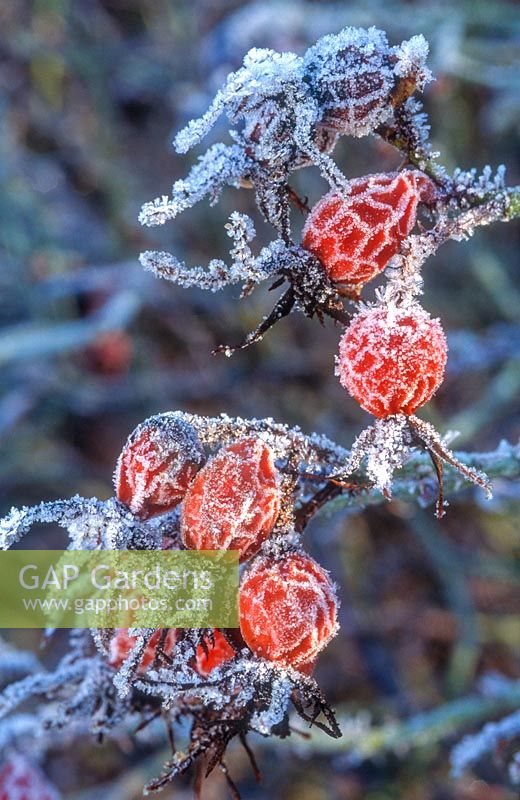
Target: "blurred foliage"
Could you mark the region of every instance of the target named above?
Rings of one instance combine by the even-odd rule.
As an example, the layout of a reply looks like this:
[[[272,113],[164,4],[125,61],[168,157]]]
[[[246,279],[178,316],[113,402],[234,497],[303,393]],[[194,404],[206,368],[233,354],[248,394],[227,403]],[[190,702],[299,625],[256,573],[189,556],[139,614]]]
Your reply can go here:
[[[366,422],[365,415],[339,386],[332,369],[340,329],[293,315],[252,349],[228,359],[209,355],[214,345],[239,338],[273,305],[262,290],[238,305],[237,290],[214,295],[180,290],[143,273],[136,260],[139,250],[162,245],[194,265],[228,253],[223,224],[234,207],[253,215],[266,242],[271,235],[258,219],[251,193],[229,191],[216,210],[202,204],[162,230],[142,230],[135,219],[143,201],[169,191],[171,182],[186,173],[188,159],[173,156],[171,134],[202,109],[220,81],[252,45],[299,50],[319,36],[349,24],[382,26],[393,43],[420,31],[432,42],[431,64],[438,79],[425,95],[435,144],[449,168],[507,164],[509,184],[518,183],[520,13],[515,2],[373,0],[338,3],[287,1],[243,3],[233,0],[20,0],[0,5],[0,75],[3,134],[0,141],[0,240],[2,252],[0,324],[0,496],[4,507],[74,494],[110,496],[113,465],[126,434],[145,416],[170,409],[267,417],[326,433],[347,447]],[[520,546],[515,518],[520,506],[518,484],[498,482],[495,501],[485,504],[473,491],[454,500],[442,524],[404,500],[315,522],[310,531],[311,547],[342,587],[342,632],[319,663],[318,679],[328,697],[348,714],[367,708],[376,723],[443,706],[470,692],[479,676],[495,671],[519,679]],[[449,378],[427,412],[440,430],[459,429],[464,449],[494,449],[502,437],[517,442],[520,430],[518,226],[481,229],[468,244],[450,244],[428,265],[425,307],[442,318],[452,340]],[[400,760],[394,753],[353,766],[340,756],[301,755],[276,743],[259,754],[265,783],[254,788],[243,753],[234,749],[229,765],[246,798],[381,800],[510,800],[517,795],[492,765],[473,777],[449,779],[446,746],[436,741]],[[144,780],[157,770],[156,755],[86,745],[54,754],[47,769],[70,799],[137,798]],[[376,139],[343,142],[336,154],[347,175],[397,168],[400,156]],[[315,169],[299,174],[295,187],[314,202],[326,187]],[[215,776],[205,789],[207,799],[225,797],[223,778]],[[188,797],[188,788],[181,782],[162,796]],[[47,531],[44,542],[57,545],[60,539]]]

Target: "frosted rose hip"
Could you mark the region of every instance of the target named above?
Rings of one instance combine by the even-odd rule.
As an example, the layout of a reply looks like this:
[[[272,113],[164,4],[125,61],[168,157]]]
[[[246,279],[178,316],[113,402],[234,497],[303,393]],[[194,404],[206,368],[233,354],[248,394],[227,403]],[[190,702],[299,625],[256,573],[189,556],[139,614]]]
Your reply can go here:
[[[341,383],[363,408],[377,417],[383,418],[400,413],[409,415],[428,401],[443,381],[447,356],[447,342],[439,320],[431,318],[429,314],[417,304],[405,309],[371,308],[358,314],[347,328],[340,341],[338,372]]]
[[[304,57],[306,77],[318,102],[321,113],[321,124],[339,133],[353,136],[363,136],[373,130],[377,124],[389,116],[390,95],[395,83],[395,76],[385,33],[380,31],[348,28],[335,35],[325,36],[309,49]]]
[[[271,448],[260,439],[250,438],[223,447],[205,466],[198,474],[184,498],[181,519],[181,534],[186,548],[199,550],[210,549],[239,550],[241,560],[245,560],[255,553],[274,528],[280,510],[281,494],[278,475]]]
[[[308,217],[302,233],[302,246],[318,257],[331,280],[338,284],[352,287],[367,282],[385,269],[391,257],[397,253],[402,242],[411,231],[415,223],[418,203],[433,193],[433,183],[420,172],[407,170],[399,173],[386,173],[370,175],[350,181],[350,194],[342,196],[333,191],[324,196],[312,210]]]
[[[117,497],[130,508],[133,513],[144,519],[172,509],[181,501],[188,487],[205,460],[204,451],[194,428],[183,420],[173,415],[164,414],[150,418],[137,427],[128,439],[118,460],[114,479]]]
[[[116,631],[110,642],[109,662],[114,668],[119,669],[129,655],[136,642],[136,637],[130,636],[127,629],[122,628]],[[164,632],[160,629],[155,631],[149,640],[142,655],[138,669],[141,673],[148,667],[152,666],[157,654],[158,648],[161,643],[162,633]],[[176,628],[168,629],[162,648],[163,652],[168,656],[172,655],[174,650],[177,636]]]
[[[60,794],[49,782],[40,770],[22,756],[17,754],[9,757],[0,768],[0,800],[60,800]]]
[[[283,666],[291,666],[309,672],[310,664],[337,631],[337,601],[334,587],[325,571],[311,558],[305,554],[291,553],[280,559],[263,558],[244,574],[240,589],[240,626],[243,637],[249,648],[257,655]]]
[[[215,669],[230,659],[235,655],[235,651],[221,632],[217,628],[213,632],[213,644],[207,635],[204,640],[206,647],[200,643],[197,647],[195,658],[195,670],[202,676],[206,677]]]

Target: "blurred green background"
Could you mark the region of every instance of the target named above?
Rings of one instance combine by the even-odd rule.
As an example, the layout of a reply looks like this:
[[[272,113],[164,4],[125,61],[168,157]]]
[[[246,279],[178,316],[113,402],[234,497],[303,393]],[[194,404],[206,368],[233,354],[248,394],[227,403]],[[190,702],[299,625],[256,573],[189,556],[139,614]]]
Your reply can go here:
[[[0,4],[0,74],[2,123],[0,181],[0,292],[0,500],[2,508],[72,495],[109,497],[115,459],[128,432],[147,415],[170,409],[263,416],[324,433],[348,447],[369,419],[340,387],[333,370],[340,328],[294,315],[278,324],[260,344],[229,359],[209,354],[216,344],[236,341],[272,307],[273,297],[263,290],[238,303],[239,288],[216,294],[182,290],[142,272],[136,257],[143,248],[165,248],[194,265],[228,255],[224,225],[231,210],[238,209],[254,217],[262,245],[274,236],[260,220],[250,191],[227,190],[217,208],[202,203],[162,229],[141,229],[136,218],[142,203],[168,191],[202,151],[179,158],[171,148],[172,133],[204,110],[215,90],[252,45],[301,52],[319,36],[352,25],[383,27],[393,44],[421,32],[431,43],[430,65],[437,78],[423,98],[431,118],[433,143],[448,168],[507,164],[509,184],[518,183],[520,13],[518,3],[373,1],[344,3],[129,0],[19,0]],[[518,486],[498,480],[495,500],[487,504],[476,491],[455,498],[441,524],[427,511],[400,502],[312,523],[309,547],[341,585],[343,631],[322,658],[316,674],[330,701],[350,711],[368,709],[376,723],[434,708],[471,691],[480,676],[494,671],[520,679],[520,555]],[[518,226],[510,224],[480,230],[469,243],[447,245],[426,267],[424,305],[441,318],[450,336],[451,354],[447,381],[424,413],[441,431],[460,430],[457,448],[494,450],[502,437],[517,442],[520,430],[520,284],[518,278]],[[499,767],[491,763],[476,775],[450,780],[446,744],[414,749],[402,759],[391,753],[352,767],[341,754],[299,756],[291,746],[258,742],[263,785],[254,787],[243,753],[233,747],[228,763],[246,798],[379,800],[510,800],[518,796]],[[150,773],[149,755],[84,745],[51,753],[47,770],[70,800],[136,798]],[[334,155],[350,176],[397,168],[401,157],[376,139],[343,140]],[[293,186],[314,203],[327,188],[316,169],[297,174]],[[62,546],[62,535],[43,528],[33,534],[32,545]],[[208,800],[227,796],[223,778],[216,774],[205,789]],[[181,780],[161,796],[188,797],[188,784]],[[226,138],[224,125],[214,135]]]

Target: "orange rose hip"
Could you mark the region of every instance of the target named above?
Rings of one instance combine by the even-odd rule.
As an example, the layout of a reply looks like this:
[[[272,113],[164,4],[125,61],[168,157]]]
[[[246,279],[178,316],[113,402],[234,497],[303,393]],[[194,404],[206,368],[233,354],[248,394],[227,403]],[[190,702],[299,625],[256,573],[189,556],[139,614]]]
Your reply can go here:
[[[184,544],[189,549],[204,550],[208,549],[239,550],[241,562],[252,556],[272,531],[280,511],[281,495],[279,478],[271,448],[259,438],[248,438],[221,448],[198,474],[185,496],[181,518],[181,533]]]
[[[340,343],[337,370],[341,383],[365,410],[380,418],[384,418],[396,414],[410,415],[429,400],[443,381],[447,356],[447,341],[439,320],[431,318],[429,314],[416,303],[406,308],[369,308],[355,316],[341,338]]]
[[[173,414],[162,414],[147,420],[137,427],[129,437],[118,460],[114,478],[117,497],[130,508],[133,513],[144,519],[173,509],[182,499],[188,487],[205,461],[205,455],[195,429],[188,423]]]
[[[434,185],[431,180],[418,171],[405,170],[399,173],[384,173],[365,176],[350,181],[350,194],[343,196],[333,191],[324,196],[310,212],[302,232],[302,246],[317,256],[330,279],[336,284],[351,287],[362,285],[384,270],[392,256],[397,253],[402,242],[410,233],[415,224],[418,202],[433,198]]]
[[[129,635],[127,628],[121,628],[116,631],[110,642],[109,651],[109,664],[118,670],[129,655],[136,643],[136,638]],[[152,666],[157,656],[159,647],[163,638],[163,631],[159,629],[152,634],[146,645],[139,664],[138,671],[142,672],[148,667]],[[166,656],[171,656],[175,648],[177,633],[175,627],[167,630],[162,646],[162,649]]]
[[[204,644],[199,644],[196,649],[195,660],[195,669],[201,676],[206,677],[215,669],[235,656],[235,651],[226,638],[217,628],[213,632],[213,643],[207,635],[204,639]]]
[[[278,559],[267,557],[258,560],[244,575],[240,589],[240,626],[242,635],[247,645],[256,655],[282,666],[289,666],[307,671],[309,666],[337,631],[337,612],[338,604],[334,587],[325,571],[308,555],[301,553],[290,553]]]

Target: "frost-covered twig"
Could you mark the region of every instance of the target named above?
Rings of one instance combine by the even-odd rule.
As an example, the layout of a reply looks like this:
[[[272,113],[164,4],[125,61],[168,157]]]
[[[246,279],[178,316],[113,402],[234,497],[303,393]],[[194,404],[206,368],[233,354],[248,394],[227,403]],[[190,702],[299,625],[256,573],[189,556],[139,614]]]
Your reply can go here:
[[[394,478],[392,485],[392,496],[393,500],[416,501],[422,506],[428,506],[437,501],[437,476],[430,458],[427,453],[416,452],[404,463]],[[514,445],[503,440],[496,450],[485,453],[455,452],[456,459],[478,472],[483,472],[492,480],[503,478],[512,480],[520,478],[520,445]],[[385,496],[381,490],[371,488],[369,492],[354,494],[346,493],[330,501],[321,511],[321,515],[329,515],[345,508],[359,509],[384,502]],[[468,487],[471,482],[455,469],[447,465],[444,472],[444,486],[445,496],[452,496]],[[362,470],[360,480],[364,479]]]
[[[462,227],[473,219],[472,227],[488,224],[495,221],[508,221],[520,216],[520,187],[507,187],[505,183],[505,167],[501,164],[494,174],[491,166],[486,166],[480,174],[475,168],[468,170],[457,168],[451,177],[438,160],[440,154],[432,151],[428,140],[429,130],[422,108],[415,100],[411,99],[397,110],[394,125],[381,125],[377,132],[382,138],[405,155],[408,163],[416,167],[433,180],[441,190],[440,202],[447,205],[455,203],[462,210],[470,208],[475,210],[480,206],[486,207],[482,214],[466,215]],[[457,229],[455,225],[452,236],[448,227],[444,227],[445,238],[457,238]]]
[[[226,185],[238,187],[246,174],[251,170],[251,163],[245,154],[243,148],[238,145],[226,146],[222,144],[216,144],[209,149],[198,161],[185,179],[179,180],[174,184],[171,197],[164,196],[144,205],[139,216],[139,220],[142,225],[151,226],[161,225],[208,196],[212,205],[217,202],[222,188]]]
[[[490,697],[477,694],[449,702],[438,708],[417,714],[403,721],[393,721],[379,726],[371,724],[370,716],[364,712],[353,716],[345,710],[340,711],[339,720],[343,735],[341,739],[335,740],[322,736],[320,731],[314,731],[308,740],[298,741],[294,738],[289,744],[298,751],[317,753],[342,754],[350,766],[386,753],[395,753],[402,756],[415,748],[427,746],[439,742],[471,725],[476,725],[492,717],[516,708],[520,703],[520,685],[512,684],[508,690],[494,697]],[[518,725],[518,714],[514,714],[513,723]],[[481,744],[477,734],[475,745]],[[454,762],[459,763],[456,753]],[[468,751],[471,744],[468,739]]]
[[[452,750],[451,757],[452,771],[455,776],[459,776],[479,761],[485,756],[493,753],[503,746],[505,742],[520,738],[520,709],[496,722],[489,722],[477,733],[464,737]],[[509,766],[509,777],[514,784],[520,784],[520,745],[519,743],[516,755],[512,755],[512,760]]]
[[[33,507],[13,508],[10,513],[0,520],[0,549],[7,549],[20,540],[35,524],[42,523],[48,524],[54,523],[68,530],[70,542],[69,549],[123,549],[133,541],[137,541],[142,531],[142,524],[121,504],[113,498],[106,501],[99,501],[94,498],[86,499],[77,495],[69,499],[45,502]]]
[[[277,254],[284,246],[282,242],[276,241],[261,250],[258,256],[253,255],[249,245],[256,235],[252,220],[246,215],[233,212],[226,227],[228,235],[234,240],[230,255],[232,260],[230,265],[219,259],[212,259],[206,267],[189,267],[170,253],[155,251],[145,251],[139,256],[142,266],[156,275],[186,288],[194,286],[212,291],[217,291],[235,283],[253,284],[263,281],[274,274],[279,268]]]

